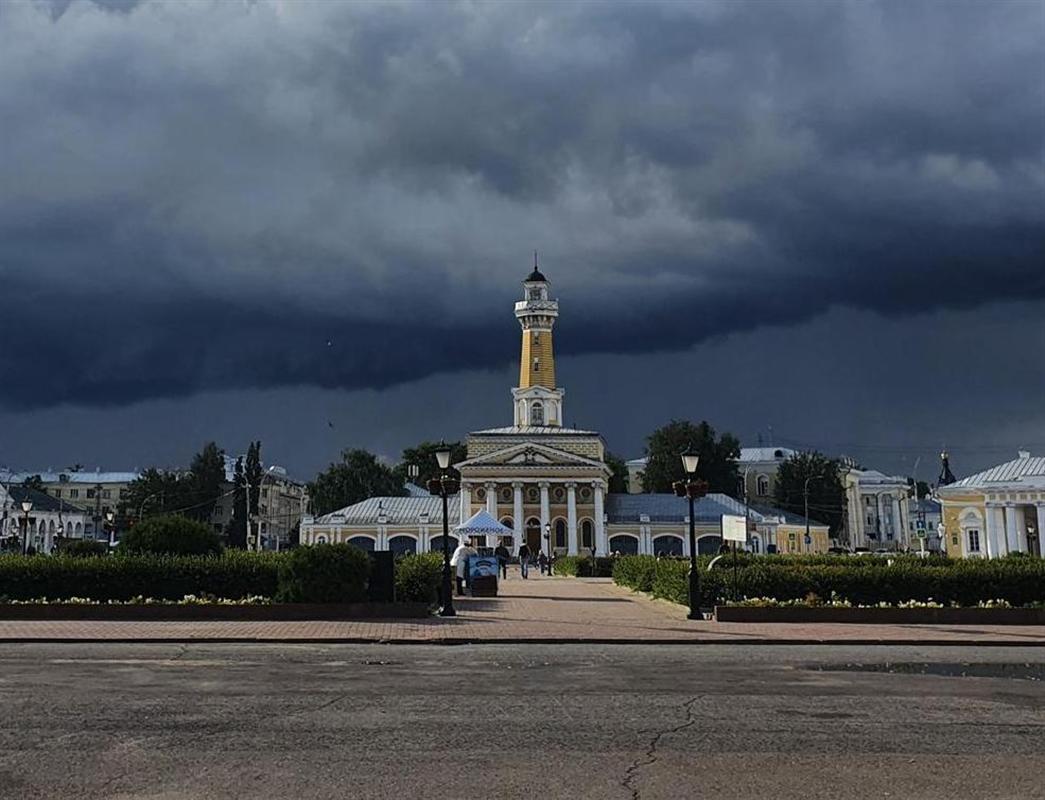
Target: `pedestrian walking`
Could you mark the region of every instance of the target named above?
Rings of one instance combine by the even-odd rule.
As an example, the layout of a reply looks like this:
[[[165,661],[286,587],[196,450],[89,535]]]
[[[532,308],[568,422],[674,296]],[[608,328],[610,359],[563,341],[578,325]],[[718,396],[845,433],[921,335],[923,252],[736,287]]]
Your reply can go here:
[[[494,550],[494,554],[497,559],[499,568],[501,572],[503,579],[507,579],[507,569],[510,553],[508,549],[504,545],[502,541]]]
[[[538,564],[541,574],[544,575],[548,566],[548,561],[542,549],[538,555]]]
[[[528,570],[531,557],[530,551],[526,543],[522,543],[519,549],[519,559],[521,575],[523,579],[528,579]]]

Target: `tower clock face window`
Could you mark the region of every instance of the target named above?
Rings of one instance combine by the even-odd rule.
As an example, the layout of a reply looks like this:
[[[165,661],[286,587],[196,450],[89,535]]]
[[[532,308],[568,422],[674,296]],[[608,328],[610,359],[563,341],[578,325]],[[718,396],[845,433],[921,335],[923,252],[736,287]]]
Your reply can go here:
[[[536,426],[544,424],[544,408],[542,402],[534,402],[531,408],[531,424]]]

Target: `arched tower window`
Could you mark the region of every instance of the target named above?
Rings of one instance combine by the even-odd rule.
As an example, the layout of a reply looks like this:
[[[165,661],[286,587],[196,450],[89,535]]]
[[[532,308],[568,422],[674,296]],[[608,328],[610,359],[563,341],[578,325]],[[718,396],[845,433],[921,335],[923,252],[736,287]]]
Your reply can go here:
[[[543,403],[539,401],[535,401],[531,406],[531,412],[530,419],[531,425],[539,426],[544,424],[544,410]]]
[[[769,494],[769,480],[767,476],[763,475],[759,475],[757,479],[757,494],[760,496],[765,496]]]

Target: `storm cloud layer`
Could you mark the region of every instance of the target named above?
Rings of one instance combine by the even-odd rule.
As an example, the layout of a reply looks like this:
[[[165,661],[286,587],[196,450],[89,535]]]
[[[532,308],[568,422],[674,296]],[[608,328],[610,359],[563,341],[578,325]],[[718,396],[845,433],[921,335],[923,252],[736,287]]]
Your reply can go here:
[[[515,356],[516,327],[509,310],[535,247],[563,305],[559,347],[572,354],[663,352],[757,326],[798,324],[838,306],[895,314],[1045,298],[1045,95],[1042,6],[1033,2],[385,4],[319,2],[95,3],[0,5],[0,277],[6,290],[0,404],[10,408],[121,404],[215,390],[309,385],[328,388],[382,388],[443,371],[502,367]]]

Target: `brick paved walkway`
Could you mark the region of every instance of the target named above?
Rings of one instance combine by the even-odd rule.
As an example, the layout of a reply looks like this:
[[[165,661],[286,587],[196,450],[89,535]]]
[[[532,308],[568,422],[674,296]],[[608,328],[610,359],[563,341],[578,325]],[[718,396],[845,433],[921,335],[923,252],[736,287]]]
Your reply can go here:
[[[72,641],[294,641],[435,643],[548,641],[555,642],[780,643],[1017,644],[1045,646],[1045,626],[846,625],[842,624],[769,624],[694,622],[687,620],[685,608],[629,592],[608,581],[533,577],[523,582],[515,571],[501,585],[501,597],[488,599],[461,598],[455,601],[460,616],[450,619],[287,622],[124,622],[80,621],[58,622],[0,621],[0,641],[49,640]]]

